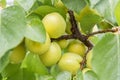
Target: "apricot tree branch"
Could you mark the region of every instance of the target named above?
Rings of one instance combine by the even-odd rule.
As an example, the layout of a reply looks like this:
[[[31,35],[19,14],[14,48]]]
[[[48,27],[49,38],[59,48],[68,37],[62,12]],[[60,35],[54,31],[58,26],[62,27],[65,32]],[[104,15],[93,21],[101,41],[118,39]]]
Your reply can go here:
[[[114,32],[118,31],[118,28],[112,29],[103,30],[95,32],[85,35],[80,32],[78,28],[78,26],[75,19],[73,11],[69,10],[68,12],[70,17],[70,21],[72,26],[71,29],[72,34],[68,35],[64,35],[60,37],[55,39],[54,38],[50,39],[53,41],[54,40],[58,40],[67,39],[65,40],[70,39],[77,39],[81,41],[83,44],[84,42],[84,45],[88,48],[86,52],[85,53],[84,58],[83,56],[83,60],[80,64],[80,69],[83,70],[86,66],[86,57],[88,52],[93,48],[93,44],[88,40],[89,37],[97,34],[109,32]]]
[[[104,33],[111,32],[113,33],[118,31],[118,28],[113,28],[115,29],[109,29],[97,31],[86,35],[88,37],[98,34]]]

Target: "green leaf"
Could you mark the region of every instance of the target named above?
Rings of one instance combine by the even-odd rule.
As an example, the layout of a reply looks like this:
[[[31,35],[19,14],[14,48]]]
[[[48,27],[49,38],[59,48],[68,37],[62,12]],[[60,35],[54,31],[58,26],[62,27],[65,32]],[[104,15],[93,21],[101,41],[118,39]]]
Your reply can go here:
[[[109,22],[105,20],[101,21],[99,24],[98,22],[98,27],[101,29],[108,29],[114,27],[112,26],[114,25]]]
[[[88,71],[84,73],[86,74],[83,74],[84,80],[99,80],[96,74],[91,70]]]
[[[4,53],[10,49],[14,48],[15,47],[23,40],[26,28],[25,15],[25,13],[20,7],[16,6],[12,6],[8,7],[2,10],[1,14],[1,18],[2,22],[1,20],[0,33],[0,59],[4,54]]]
[[[86,4],[85,0],[73,0],[75,1],[71,0],[61,0],[68,9],[75,11],[78,13],[84,8]]]
[[[46,67],[44,66],[39,57],[40,56],[33,53],[29,53],[28,51],[28,53],[24,60],[23,61],[22,66],[20,67],[24,68],[28,69],[28,70],[38,74],[43,75],[48,74],[48,71]]]
[[[23,80],[35,80],[35,74],[34,73],[27,70],[28,69],[23,69]]]
[[[67,12],[59,8],[56,8],[51,6],[43,5],[45,6],[41,6],[37,8],[34,12],[42,16],[43,17],[48,14],[52,12],[57,12],[60,13],[65,19],[66,15],[65,16],[66,13]]]
[[[78,70],[77,74],[75,74],[77,75],[73,77],[73,80],[83,80],[83,75],[81,70]]]
[[[16,0],[16,1],[24,10],[28,12],[31,7],[32,7],[36,0]]]
[[[120,7],[120,0],[117,4],[117,6],[115,8],[115,16],[119,26],[120,26],[120,11],[119,13]]]
[[[35,74],[32,72],[25,70],[27,69],[22,69],[21,70],[20,65],[14,65],[12,64],[8,66],[6,71],[7,72],[3,74],[7,74],[7,77],[4,77],[8,79],[6,80],[35,80]],[[15,68],[15,69],[14,70],[14,68]],[[12,70],[13,70],[13,71],[12,72]],[[13,74],[10,74],[11,73]],[[9,74],[9,75],[8,76],[8,74]]]
[[[59,71],[58,65],[53,65],[50,69],[50,74],[55,77],[59,74],[60,70]]]
[[[43,23],[42,25],[42,21],[38,18],[40,17],[33,15],[28,17],[28,21],[27,26],[28,24],[26,31],[25,37],[26,37],[34,41],[42,43],[45,42],[46,37],[46,33]]]
[[[92,8],[97,5],[97,3],[101,0],[89,0],[89,4],[91,8],[92,6]]]
[[[0,73],[0,80],[2,80],[2,75]]]
[[[49,75],[42,75],[44,76],[40,76],[38,80],[55,80],[55,78],[53,76]]]
[[[119,0],[101,0],[97,2],[97,4],[94,6],[94,9],[96,9],[104,18],[113,23],[116,23],[115,16],[114,16],[114,9],[115,9],[115,7]],[[93,0],[91,0],[92,2]],[[94,1],[95,1],[95,0]]]
[[[36,1],[30,9],[29,11],[32,12],[36,9],[41,5],[44,5],[40,2]],[[28,14],[29,16],[29,13]]]
[[[71,80],[71,78],[72,74],[70,72],[64,71],[62,72],[61,72],[57,75],[56,80]]]
[[[14,75],[16,72],[17,74],[18,69],[19,71],[20,65],[21,64],[11,64],[9,63],[2,72],[3,73],[1,73],[3,77],[10,77]]]
[[[1,59],[0,57],[0,74],[4,69],[9,63],[9,50],[4,56],[3,55]]]
[[[80,21],[79,19],[82,31],[86,33],[90,33],[91,32],[93,27],[94,27],[95,24],[99,23],[102,19],[102,18],[96,11],[92,9],[88,6],[86,6],[80,13],[80,17],[79,15],[80,19]]]
[[[22,69],[19,69],[18,68],[17,73],[16,72],[13,76],[7,77],[7,80],[23,80],[23,74]]]
[[[105,34],[95,47],[94,46],[93,53],[92,64],[93,70],[97,75],[99,78],[99,80],[119,80],[120,78],[120,57],[119,59],[120,55],[120,35],[116,34],[108,33],[109,34]]]
[[[44,0],[44,4],[47,5],[52,5],[52,0]]]

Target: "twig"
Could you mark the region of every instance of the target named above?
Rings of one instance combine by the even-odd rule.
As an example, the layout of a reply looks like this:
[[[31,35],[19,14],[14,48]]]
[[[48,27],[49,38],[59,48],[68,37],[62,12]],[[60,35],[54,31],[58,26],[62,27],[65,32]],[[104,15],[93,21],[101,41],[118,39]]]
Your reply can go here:
[[[60,41],[58,40],[66,39],[66,40],[70,39],[74,39],[73,35],[64,35],[58,38],[51,38],[52,41],[56,40]]]
[[[119,30],[118,28],[112,29],[103,30],[95,32],[85,35],[80,32],[78,28],[78,26],[75,19],[73,11],[69,10],[68,12],[70,17],[70,21],[72,26],[71,29],[72,34],[68,35],[64,35],[56,39],[53,38],[50,40],[55,41],[53,40],[58,40],[67,39],[65,40],[70,39],[77,39],[81,41],[83,43],[84,43],[87,48],[88,48],[86,52],[85,53],[84,58],[83,56],[83,60],[80,64],[80,69],[83,70],[86,66],[86,57],[88,52],[93,48],[93,44],[88,40],[89,37],[97,34],[109,32],[115,32]]]
[[[112,32],[113,33],[118,31],[118,28],[114,28],[116,29],[109,29],[98,31],[88,34],[87,33],[87,37],[93,36],[94,35],[103,33]]]
[[[88,40],[86,36],[82,34],[79,30],[74,16],[73,11],[69,10],[68,12],[70,17],[70,21],[72,26],[71,30],[74,37],[74,38],[78,39],[85,44],[88,48],[88,49],[85,54],[83,58],[83,61],[80,63],[81,67],[80,67],[82,71],[86,64],[86,56],[87,54],[93,47],[92,43]]]

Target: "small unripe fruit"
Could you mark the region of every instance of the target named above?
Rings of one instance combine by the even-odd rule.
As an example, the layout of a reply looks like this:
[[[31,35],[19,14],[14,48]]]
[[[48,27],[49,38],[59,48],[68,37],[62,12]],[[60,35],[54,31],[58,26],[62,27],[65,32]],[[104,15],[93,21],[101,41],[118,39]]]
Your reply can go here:
[[[24,59],[26,52],[24,45],[25,44],[21,44],[19,45],[13,49],[13,50],[10,54],[10,63],[14,64],[18,64],[18,63],[22,62],[23,58]]]
[[[68,47],[68,51],[71,52],[76,53],[83,57],[86,51],[86,48],[84,44],[79,41],[75,40],[76,41],[72,41],[69,45]]]
[[[69,40],[59,40],[61,41],[57,41],[57,42],[62,49],[66,48],[68,46],[69,42]]]
[[[44,65],[48,67],[49,67],[57,63],[61,56],[61,49],[59,45],[55,42],[52,42],[50,46],[49,50],[42,55],[40,55],[40,58]]]
[[[67,52],[69,53],[64,53],[59,62],[58,65],[60,69],[60,70],[64,71],[68,71],[72,73],[74,76],[80,68],[80,62],[82,61],[82,57],[80,55],[73,53]]]
[[[66,23],[64,19],[59,13],[55,12],[48,14],[44,17],[42,21],[48,34],[49,34],[50,38],[57,38],[64,34],[65,33]]]
[[[49,49],[51,42],[51,41],[48,34],[46,32],[46,39],[45,43],[42,43],[36,42],[26,38],[25,41],[25,42],[27,49],[33,53],[39,54],[40,55],[44,53]]]
[[[92,51],[91,51],[87,54],[86,58],[87,62],[85,63],[87,63],[87,67],[90,68],[92,68],[91,59],[92,61]]]
[[[72,34],[71,29],[72,26],[69,20],[69,18],[67,18],[66,21],[66,31],[65,29],[66,33],[71,34]]]

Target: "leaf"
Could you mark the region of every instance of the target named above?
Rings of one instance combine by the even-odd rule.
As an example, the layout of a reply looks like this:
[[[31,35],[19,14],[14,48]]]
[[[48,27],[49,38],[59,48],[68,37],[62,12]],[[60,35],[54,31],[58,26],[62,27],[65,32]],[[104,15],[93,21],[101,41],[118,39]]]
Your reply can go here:
[[[83,74],[84,80],[99,80],[96,74],[91,70],[88,71],[84,73],[86,74]]]
[[[28,51],[28,53],[24,60],[23,61],[22,66],[20,67],[24,68],[28,69],[28,70],[38,74],[43,75],[48,74],[48,71],[46,67],[44,66],[39,57],[40,56],[33,53],[29,53]]]
[[[101,0],[89,0],[90,7],[92,7],[92,8],[96,6],[100,1]]]
[[[120,69],[119,70],[120,66],[120,57],[119,59],[120,53],[120,49],[119,51],[120,47],[120,35],[109,33],[107,34],[105,34],[95,47],[94,46],[93,53],[92,64],[93,70],[97,75],[99,78],[99,80],[119,80],[120,78],[120,71],[119,73]]]
[[[78,70],[77,74],[75,74],[77,75],[73,77],[73,80],[83,80],[83,75],[81,70]]]
[[[58,65],[53,65],[50,69],[50,74],[55,77],[59,74],[60,70],[59,71]]]
[[[0,73],[0,80],[2,80],[2,75]]]
[[[113,27],[114,25],[109,22],[105,20],[101,21],[99,24],[98,22],[98,27],[101,29],[108,29]]]
[[[22,69],[18,69],[17,71],[18,72],[13,75],[14,76],[7,77],[7,80],[15,80],[13,79],[18,80],[23,80],[23,74]]]
[[[11,64],[9,63],[2,72],[3,73],[1,73],[3,77],[10,77],[14,75],[16,72],[17,74],[18,69],[19,71],[20,65],[21,64]]]
[[[15,47],[23,40],[25,32],[26,27],[25,14],[25,13],[20,7],[16,6],[10,6],[12,7],[8,7],[2,10],[1,14],[1,18],[2,22],[1,20],[0,33],[0,58],[4,55],[6,51]]]
[[[52,5],[52,0],[44,0],[44,4],[47,5]]]
[[[94,6],[94,9],[96,9],[103,17],[114,24],[116,23],[115,16],[114,16],[114,10],[117,3],[118,3],[119,0],[99,0],[96,5]],[[91,0],[92,2],[93,0]],[[95,0],[94,1],[95,1]]]
[[[27,69],[22,69],[18,66],[14,65],[9,65],[8,68],[8,73],[6,71],[6,74],[11,74],[9,72],[9,71],[13,74],[6,77],[7,79],[8,80],[35,80],[35,74],[31,72],[26,70]],[[15,68],[18,67],[17,69],[12,69]],[[12,70],[10,70],[11,67]],[[14,70],[14,72],[11,71]],[[9,69],[9,67],[10,67],[10,68]]]
[[[61,72],[57,75],[56,80],[71,80],[71,76],[72,76],[70,72],[64,71],[62,72]]]
[[[67,12],[59,8],[56,8],[51,6],[43,5],[45,6],[41,6],[37,8],[34,12],[42,16],[43,17],[48,14],[52,12],[57,12],[60,13],[65,19],[66,15],[65,16],[66,13]]]
[[[79,19],[82,31],[86,33],[90,33],[91,32],[93,27],[94,27],[95,24],[99,23],[102,19],[102,18],[96,11],[92,9],[88,6],[86,6],[80,13],[79,18],[80,16],[80,21]]]
[[[119,26],[120,26],[120,11],[119,13],[120,7],[120,0],[117,4],[117,6],[115,8],[115,16]]]
[[[16,0],[16,1],[24,10],[28,12],[31,7],[32,7],[36,0]]]
[[[84,8],[86,4],[85,0],[73,0],[75,1],[71,0],[61,0],[68,9],[75,11],[78,13]]]
[[[9,51],[1,58],[0,59],[0,74],[8,64],[9,62]]]
[[[28,21],[27,26],[28,24],[26,31],[25,37],[26,37],[34,41],[42,43],[45,42],[46,37],[46,33],[43,23],[42,25],[42,21],[38,18],[40,17],[33,15],[28,17]]]
[[[42,75],[44,76],[40,76],[38,80],[55,80],[55,78],[53,76],[49,75]]]
[[[27,70],[28,69],[23,69],[23,80],[35,80],[35,74],[34,73]]]

